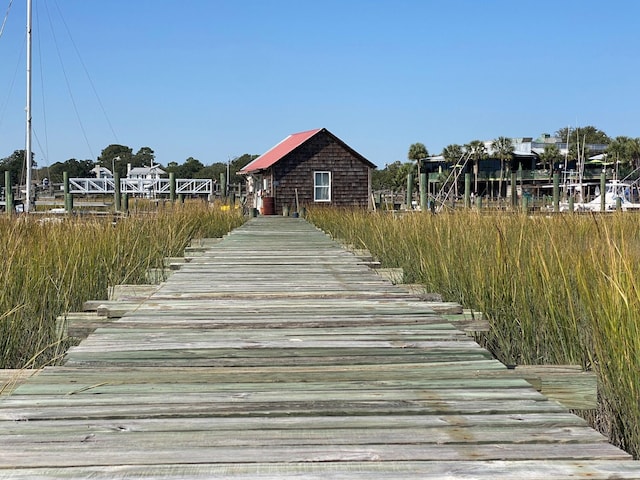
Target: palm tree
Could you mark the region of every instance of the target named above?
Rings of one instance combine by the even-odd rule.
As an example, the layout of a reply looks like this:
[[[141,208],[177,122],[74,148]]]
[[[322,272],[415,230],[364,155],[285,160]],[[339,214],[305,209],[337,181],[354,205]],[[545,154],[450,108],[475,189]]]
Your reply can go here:
[[[609,144],[606,150],[607,158],[616,162],[616,167],[620,164],[631,169],[636,169],[640,167],[640,138],[633,138],[625,136],[616,136]]]
[[[446,163],[454,165],[458,163],[463,156],[464,152],[463,147],[457,144],[450,144],[443,149],[441,154],[444,158]]]
[[[478,140],[474,140],[465,146],[466,151],[469,153],[470,157],[473,161],[474,186],[474,190],[475,194],[478,194],[479,161],[487,158],[487,151],[484,142]]]
[[[408,152],[408,159],[414,161],[418,164],[418,172],[420,173],[421,169],[420,169],[422,161],[428,157],[429,155],[428,151],[426,147],[423,143],[418,142],[411,145]]]
[[[544,169],[547,169],[547,166],[549,166],[549,171],[552,172],[554,164],[562,159],[561,153],[559,149],[556,144],[548,144],[544,146],[544,151],[539,156],[539,158],[542,163]]]
[[[510,166],[506,163],[513,158],[514,146],[512,141],[509,137],[500,136],[492,142],[491,147],[495,155],[500,161],[499,193],[500,196],[502,192],[502,182],[505,169],[505,165]]]
[[[630,166],[632,162],[631,153],[632,146],[631,144],[632,138],[625,136],[616,136],[609,144],[606,149],[606,154],[607,160],[615,162],[617,173],[617,169],[620,164]]]
[[[640,168],[640,137],[629,140],[628,145],[628,153],[633,163],[634,168]]]

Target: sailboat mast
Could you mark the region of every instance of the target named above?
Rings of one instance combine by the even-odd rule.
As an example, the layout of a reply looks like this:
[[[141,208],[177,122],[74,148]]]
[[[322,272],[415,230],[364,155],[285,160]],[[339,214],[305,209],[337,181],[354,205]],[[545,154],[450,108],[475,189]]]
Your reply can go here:
[[[26,173],[26,201],[23,207],[25,212],[29,212],[31,204],[32,160],[32,119],[31,112],[32,90],[32,44],[31,40],[32,32],[32,0],[27,0],[27,50],[26,57],[27,61],[26,70],[27,75],[26,84],[26,140],[25,151]]]

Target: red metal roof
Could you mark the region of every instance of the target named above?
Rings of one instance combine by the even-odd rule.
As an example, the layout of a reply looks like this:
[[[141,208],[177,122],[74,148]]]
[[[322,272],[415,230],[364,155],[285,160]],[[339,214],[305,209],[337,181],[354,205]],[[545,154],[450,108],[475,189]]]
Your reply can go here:
[[[246,173],[254,171],[261,170],[271,167],[274,164],[322,130],[324,130],[321,128],[292,134],[287,137],[268,151],[245,166],[239,173]]]

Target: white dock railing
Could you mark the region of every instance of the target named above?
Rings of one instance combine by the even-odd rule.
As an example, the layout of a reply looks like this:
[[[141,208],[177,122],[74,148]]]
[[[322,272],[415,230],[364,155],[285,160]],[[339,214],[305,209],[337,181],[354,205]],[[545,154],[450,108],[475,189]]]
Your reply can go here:
[[[138,196],[154,197],[164,195],[169,195],[171,187],[169,179],[130,179],[124,178],[120,180],[120,193]],[[76,194],[115,194],[114,178],[69,178],[69,193]],[[210,179],[175,179],[175,193],[189,195],[211,195],[213,192],[213,181]]]

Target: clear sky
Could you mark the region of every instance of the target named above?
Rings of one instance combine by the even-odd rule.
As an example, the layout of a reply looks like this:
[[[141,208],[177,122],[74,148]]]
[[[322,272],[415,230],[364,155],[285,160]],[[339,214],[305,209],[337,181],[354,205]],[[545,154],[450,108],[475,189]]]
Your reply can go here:
[[[397,160],[406,161],[409,144],[422,141],[433,155],[449,144],[502,137],[535,137],[568,126],[594,125],[612,136],[640,136],[640,0],[224,0],[34,0],[33,124],[35,157],[40,167],[71,158],[94,160],[109,143],[152,148],[161,164],[195,157],[207,165],[247,153],[260,155],[291,133],[325,127],[379,167]],[[26,0],[14,0],[0,42],[0,158],[24,147],[25,20]],[[11,0],[0,0],[0,12],[3,16]]]

